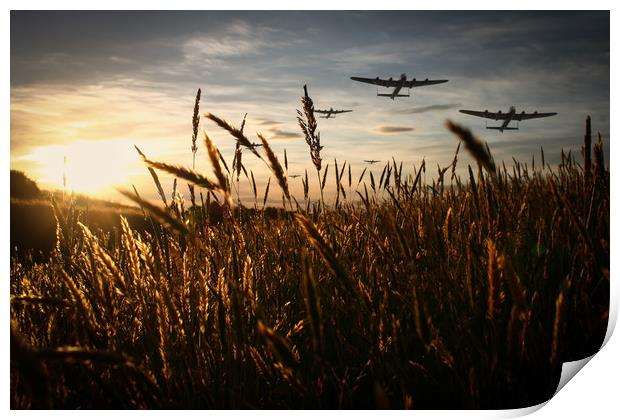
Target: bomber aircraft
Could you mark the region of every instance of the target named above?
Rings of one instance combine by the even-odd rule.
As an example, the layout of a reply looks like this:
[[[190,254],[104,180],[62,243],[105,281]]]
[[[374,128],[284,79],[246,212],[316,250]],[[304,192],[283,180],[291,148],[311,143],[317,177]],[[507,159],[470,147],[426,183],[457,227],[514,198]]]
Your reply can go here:
[[[411,89],[411,88],[444,83],[449,81],[447,80],[429,80],[428,78],[423,80],[416,80],[414,77],[412,80],[408,81],[405,73],[403,73],[399,79],[395,80],[391,77],[388,79],[381,79],[378,77],[374,78],[351,77],[352,80],[364,83],[372,84],[389,88],[395,88],[391,93],[379,93],[377,89],[377,96],[388,97],[393,100],[397,97],[409,97],[411,93],[403,94],[398,93],[404,88]]]
[[[364,162],[372,165],[373,164],[379,162],[379,160],[364,160]]]
[[[294,178],[292,179],[300,177],[302,175],[296,174],[292,175],[288,175],[289,178]]]
[[[548,117],[556,115],[558,114],[554,112],[542,113],[535,111],[532,113],[527,113],[524,111],[517,113],[514,106],[511,106],[508,112],[504,113],[501,110],[497,112],[489,112],[488,110],[482,111],[460,110],[461,113],[494,120],[503,120],[503,123],[499,126],[486,126],[487,129],[497,130],[502,133],[505,130],[519,130],[518,123],[520,121],[532,119]],[[512,121],[517,121],[517,127],[510,127],[509,124]]]
[[[331,106],[329,110],[315,110],[314,112],[325,115],[320,117],[323,118],[327,118],[325,119],[331,118],[335,118],[335,114],[336,115],[342,113],[352,112],[352,110],[334,110]],[[330,116],[333,114],[334,116]]]

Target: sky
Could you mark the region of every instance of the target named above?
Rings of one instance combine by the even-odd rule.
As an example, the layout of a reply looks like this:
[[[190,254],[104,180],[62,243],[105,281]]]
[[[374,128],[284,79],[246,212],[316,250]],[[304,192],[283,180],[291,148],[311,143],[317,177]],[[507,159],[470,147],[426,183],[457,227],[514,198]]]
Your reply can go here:
[[[120,199],[116,188],[130,189],[133,183],[143,196],[156,199],[156,190],[133,145],[137,145],[149,158],[191,167],[192,112],[197,88],[202,88],[201,112],[211,112],[239,126],[245,113],[249,113],[245,131],[251,141],[259,141],[256,132],[263,132],[281,161],[286,148],[290,175],[310,173],[311,191],[316,191],[314,168],[296,118],[305,83],[317,108],[354,109],[332,120],[319,119],[324,165],[349,161],[355,180],[366,166],[363,159],[397,160],[408,174],[425,159],[429,178],[451,162],[458,141],[445,128],[446,119],[465,125],[488,144],[496,160],[510,167],[513,159],[540,162],[540,148],[544,147],[547,163],[557,164],[562,149],[580,153],[586,115],[591,115],[593,130],[601,133],[609,157],[610,49],[610,12],[408,11],[328,12],[225,12],[221,11],[167,12],[39,12],[11,11],[11,168],[23,171],[46,189],[61,188],[65,172],[69,189],[109,199]],[[506,111],[513,104],[519,112],[557,112],[558,116],[519,123],[520,130],[501,133],[485,129],[485,120],[458,113],[459,109]],[[412,89],[410,98],[377,98],[377,87],[349,80],[351,76],[397,78],[403,73],[418,79],[449,79],[449,83]],[[231,136],[203,117],[200,122],[230,164],[236,146]],[[255,175],[259,191],[263,191],[270,173],[266,165],[246,151],[243,163]],[[195,169],[208,175],[212,172],[200,137]],[[243,201],[253,201],[250,184],[242,179],[240,194]],[[294,196],[301,197],[301,178],[289,179]],[[465,172],[471,160],[461,152],[458,170]],[[172,178],[161,174],[165,191],[171,192]],[[378,176],[382,168],[381,162],[371,168]],[[280,201],[278,193],[271,193],[272,204]],[[178,190],[187,197],[187,187]]]

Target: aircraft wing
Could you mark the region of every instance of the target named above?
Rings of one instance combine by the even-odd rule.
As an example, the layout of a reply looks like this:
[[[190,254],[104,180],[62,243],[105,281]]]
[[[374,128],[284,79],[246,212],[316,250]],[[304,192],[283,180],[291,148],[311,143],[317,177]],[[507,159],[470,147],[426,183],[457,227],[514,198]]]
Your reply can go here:
[[[323,110],[316,110],[315,108],[314,112],[322,114],[326,114],[330,112],[331,111]]]
[[[351,77],[352,80],[364,83],[372,84],[385,87],[395,87],[400,85],[400,81],[398,79],[394,80],[386,80],[377,78],[373,79],[371,78],[355,77]]]
[[[334,110],[333,113],[341,113],[352,112],[352,110]]]
[[[430,85],[434,85],[448,82],[448,80],[430,80],[426,79],[424,80],[414,80],[408,81],[405,83],[405,87],[411,88]]]
[[[514,119],[521,121],[522,120],[526,120],[540,118],[548,117],[553,116],[558,114],[554,112],[550,113],[539,113],[535,112],[537,113],[527,113],[515,114]]]
[[[478,117],[491,119],[496,120],[502,120],[506,119],[508,115],[504,113],[500,113],[484,111],[463,110],[459,110],[459,112],[470,115]],[[513,119],[517,119],[517,115],[516,114],[513,118]]]

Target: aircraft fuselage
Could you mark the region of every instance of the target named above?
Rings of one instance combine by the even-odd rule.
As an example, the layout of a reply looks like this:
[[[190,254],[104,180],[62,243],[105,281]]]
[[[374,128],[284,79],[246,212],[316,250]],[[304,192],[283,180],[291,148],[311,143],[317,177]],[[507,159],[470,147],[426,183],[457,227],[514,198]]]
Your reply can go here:
[[[500,132],[503,132],[515,116],[516,111],[514,106],[511,106],[508,112],[504,121],[499,129]]]
[[[406,74],[403,73],[400,78],[399,80],[399,84],[395,87],[390,97],[393,101],[394,100],[404,86],[407,80],[407,78]]]

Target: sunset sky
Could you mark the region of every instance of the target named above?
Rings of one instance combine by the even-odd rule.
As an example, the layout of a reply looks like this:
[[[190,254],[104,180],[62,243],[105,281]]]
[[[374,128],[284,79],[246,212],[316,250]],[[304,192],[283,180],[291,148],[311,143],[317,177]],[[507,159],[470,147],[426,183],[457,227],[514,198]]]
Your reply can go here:
[[[246,134],[255,142],[257,130],[264,133],[281,159],[286,148],[290,174],[314,173],[307,146],[295,119],[305,83],[317,108],[343,108],[355,110],[331,120],[319,120],[324,163],[351,161],[354,179],[363,171],[363,159],[400,160],[408,173],[426,157],[429,178],[435,175],[437,165],[448,166],[458,142],[443,126],[447,118],[467,126],[488,143],[496,161],[531,160],[533,153],[538,163],[541,145],[550,164],[558,163],[561,148],[579,154],[586,114],[592,115],[593,129],[602,134],[609,157],[610,59],[609,12],[159,12],[11,12],[11,168],[23,171],[46,189],[60,188],[66,170],[69,189],[118,200],[117,188],[131,189],[131,183],[148,199],[157,196],[149,174],[132,146],[136,144],[152,159],[191,166],[191,120],[196,89],[202,88],[201,112],[212,112],[238,126],[247,111]],[[484,129],[485,120],[458,113],[459,109],[506,111],[513,104],[519,111],[559,112],[558,116],[520,123],[520,130],[502,133]],[[402,73],[421,79],[449,79],[449,83],[413,89],[411,98],[378,98],[376,87],[351,81],[350,76],[396,78]],[[200,121],[230,164],[235,143],[229,135],[204,118]],[[246,152],[243,163],[254,172],[261,191],[270,173],[264,164]],[[200,140],[196,169],[208,174],[211,168]],[[290,179],[295,195],[300,195],[301,179]],[[242,198],[252,195],[248,183],[242,182]],[[171,192],[172,179],[163,175],[165,191]],[[459,167],[466,170],[469,159],[462,153]],[[382,163],[371,168],[380,172]],[[280,194],[272,194],[275,204]]]

